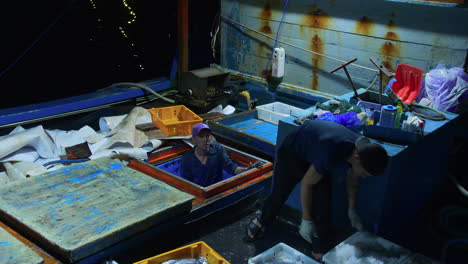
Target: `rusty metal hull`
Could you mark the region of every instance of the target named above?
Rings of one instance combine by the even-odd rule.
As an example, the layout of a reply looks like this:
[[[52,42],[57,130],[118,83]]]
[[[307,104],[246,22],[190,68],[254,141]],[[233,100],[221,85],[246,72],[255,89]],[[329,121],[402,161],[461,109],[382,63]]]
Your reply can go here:
[[[369,61],[369,57],[377,57],[390,71],[395,71],[398,64],[402,63],[409,64],[427,71],[436,67],[439,62],[458,67],[463,65],[467,56],[468,36],[466,29],[468,25],[468,8],[445,8],[401,2],[362,0],[357,2],[344,0],[322,1],[309,0],[301,1],[289,1],[280,31],[278,30],[285,1],[257,0],[237,1],[221,0],[223,20],[221,26],[221,66],[230,69],[257,76],[268,76],[270,69],[266,69],[278,33],[278,40],[286,53],[285,73],[283,83],[302,87],[311,91],[317,91],[335,95],[341,95],[351,90],[344,72],[333,74],[327,72],[352,58],[359,58],[355,63],[364,67],[349,66],[349,72],[358,88],[367,87],[375,77],[374,65]],[[379,85],[378,80],[372,89],[378,89]],[[253,31],[254,30],[271,37],[271,39]],[[238,22],[246,27],[233,23],[227,19]]]

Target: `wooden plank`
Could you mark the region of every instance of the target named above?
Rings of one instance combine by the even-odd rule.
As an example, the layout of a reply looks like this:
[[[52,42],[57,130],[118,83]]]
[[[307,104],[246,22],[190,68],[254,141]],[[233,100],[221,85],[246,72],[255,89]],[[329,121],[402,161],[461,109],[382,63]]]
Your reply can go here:
[[[27,247],[43,258],[43,264],[59,264],[62,263],[58,261],[58,260],[51,256],[46,252],[36,245],[17,232],[6,225],[4,223],[0,222],[0,228],[2,228],[12,236],[14,237],[22,243]],[[0,261],[1,263],[5,263],[2,261]],[[20,263],[22,262],[17,262]]]
[[[191,207],[192,196],[127,167],[123,163],[107,158],[103,158],[71,166],[0,187],[0,213],[2,220],[10,222],[12,226],[38,241],[45,250],[71,262],[81,259],[176,215],[187,213]]]
[[[0,263],[10,263],[35,264],[39,264],[44,263],[44,259],[32,250],[25,245],[4,229],[0,227]]]

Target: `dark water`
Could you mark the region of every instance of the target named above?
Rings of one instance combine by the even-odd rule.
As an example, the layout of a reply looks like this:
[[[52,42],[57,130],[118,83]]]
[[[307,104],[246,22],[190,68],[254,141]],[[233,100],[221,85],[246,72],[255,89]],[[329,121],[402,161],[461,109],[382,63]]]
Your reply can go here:
[[[100,89],[117,82],[139,82],[169,75],[174,57],[177,51],[177,1],[93,0],[60,0],[50,1],[16,0],[14,1],[2,1],[2,15],[0,19],[0,29],[2,33],[0,55],[0,87],[4,93],[10,95],[0,98],[0,109],[66,97]],[[210,0],[202,5],[193,3],[190,8],[190,47],[197,48],[198,52],[193,52],[189,62],[194,67],[211,63],[209,34],[214,17],[219,8],[215,0]]]

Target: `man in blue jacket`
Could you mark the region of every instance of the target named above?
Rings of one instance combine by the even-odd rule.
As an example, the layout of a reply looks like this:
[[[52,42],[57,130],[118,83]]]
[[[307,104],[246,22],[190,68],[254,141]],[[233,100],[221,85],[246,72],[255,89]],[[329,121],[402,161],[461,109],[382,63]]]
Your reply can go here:
[[[218,143],[213,141],[211,130],[205,123],[197,123],[192,130],[192,143],[194,144],[194,148],[186,153],[182,158],[181,163],[181,176],[186,179],[200,186],[205,187],[223,180],[223,168],[233,175],[238,174],[250,169],[250,167],[241,167],[232,160],[226,152],[223,146]]]
[[[278,150],[274,170],[272,192],[263,204],[260,216],[251,220],[246,228],[246,241],[251,242],[262,237],[266,227],[275,219],[282,205],[298,182],[302,181],[301,190],[302,219],[299,232],[302,237],[312,244],[312,254],[315,259],[320,259],[327,249],[326,242],[329,238],[331,218],[331,198],[333,175],[347,175],[348,205],[348,216],[353,227],[359,230],[363,229],[362,222],[356,211],[356,196],[360,179],[381,173],[386,167],[388,160],[387,153],[381,145],[374,143],[343,126],[334,122],[318,120],[309,120],[288,134]]]

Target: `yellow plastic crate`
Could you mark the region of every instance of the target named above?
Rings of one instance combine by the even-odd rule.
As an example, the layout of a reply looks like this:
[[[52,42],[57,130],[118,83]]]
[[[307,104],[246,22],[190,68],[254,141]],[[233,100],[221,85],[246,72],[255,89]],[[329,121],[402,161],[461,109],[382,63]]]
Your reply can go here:
[[[197,258],[200,254],[206,257],[209,264],[230,264],[230,263],[210,247],[204,242],[200,241],[171,251],[149,258],[133,263],[134,264],[159,264],[172,259]]]
[[[188,108],[183,105],[178,105],[169,107],[153,108],[148,110],[151,115],[152,121],[165,135],[170,136],[179,136],[190,135],[192,129],[194,125],[203,121],[199,116],[194,113]]]

